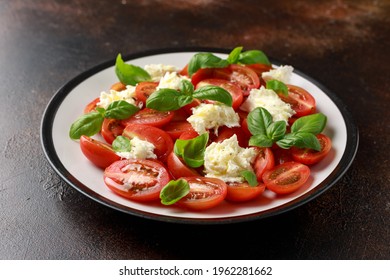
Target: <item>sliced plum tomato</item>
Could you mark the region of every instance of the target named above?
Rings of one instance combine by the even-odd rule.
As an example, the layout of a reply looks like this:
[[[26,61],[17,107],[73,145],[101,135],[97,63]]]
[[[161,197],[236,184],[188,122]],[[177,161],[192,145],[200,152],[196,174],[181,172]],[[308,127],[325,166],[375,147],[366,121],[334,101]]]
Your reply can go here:
[[[150,126],[137,124],[128,124],[125,128],[122,134],[124,136],[131,139],[137,137],[143,140],[147,141],[151,143],[155,146],[154,152],[159,160],[165,162],[168,156],[173,150],[173,142],[170,136],[164,131],[158,128]]]
[[[187,76],[188,78],[188,65],[187,63],[179,73],[181,76]]]
[[[245,66],[253,70],[258,76],[261,80],[262,74],[263,72],[267,72],[271,70],[272,69],[272,65],[270,65],[257,63],[255,64],[248,64]]]
[[[186,140],[192,139],[200,135],[194,130],[189,130],[184,132],[180,135],[179,139]]]
[[[282,94],[278,94],[281,99],[285,102],[290,104],[292,109],[296,112],[295,117],[299,117],[304,116],[315,113],[316,109],[316,103],[314,97],[308,92],[304,89],[300,87],[292,85],[287,85],[288,89],[288,96],[286,96]]]
[[[320,151],[312,150],[314,149],[302,148],[293,147],[292,146],[291,151],[292,158],[296,161],[307,165],[311,165],[316,163],[322,160],[329,152],[332,146],[332,142],[330,138],[327,136],[323,134],[318,134],[316,136],[321,146],[321,150]]]
[[[141,159],[134,159],[132,160],[124,160],[116,161],[105,169],[104,174],[104,181],[107,187],[115,193],[130,200],[143,202],[159,200],[159,195],[162,188],[170,181],[170,177],[169,173],[162,163],[156,161]]]
[[[191,80],[192,84],[196,87],[198,83],[204,80],[209,79],[220,79],[229,80],[230,72],[227,68],[202,68],[198,70],[192,75]]]
[[[167,162],[167,166],[172,175],[175,179],[177,179],[181,177],[189,177],[200,176],[200,174],[194,169],[189,167],[184,163],[182,159],[177,156],[174,152],[172,152],[168,155]]]
[[[227,185],[227,193],[226,200],[234,202],[243,202],[248,201],[254,199],[264,192],[265,188],[265,184],[261,183],[256,186],[251,186],[247,183],[230,183],[228,184]]]
[[[199,211],[209,209],[214,207],[220,204],[225,198],[227,194],[227,186],[225,182],[219,179],[214,178],[198,177],[183,177],[182,179],[186,180],[189,184],[190,188],[190,192],[186,196],[179,200],[176,204],[182,207],[192,210]]]
[[[89,160],[95,165],[100,168],[104,169],[110,165],[114,162],[121,159],[114,151],[111,146],[98,140],[97,140],[84,135],[80,137],[80,147],[83,153],[86,157]]]
[[[199,106],[201,103],[199,99],[195,99],[190,103],[181,108],[189,115],[192,115],[192,109],[195,107]]]
[[[112,143],[115,139],[117,136],[122,135],[124,128],[124,127],[121,121],[116,119],[111,119],[105,118],[102,125],[101,134],[107,143],[112,144]]]
[[[152,126],[157,127],[161,127],[170,122],[174,116],[174,112],[172,111],[167,111],[165,112],[152,109],[148,108],[144,108],[129,118],[124,120],[122,120],[123,125],[125,126],[129,124],[139,124]]]
[[[275,161],[275,165],[281,164],[287,162],[294,161],[294,160],[291,154],[291,149],[284,149],[279,147],[275,145],[272,149],[274,156]]]
[[[122,91],[126,89],[126,85],[120,82],[116,82],[118,83],[113,84],[110,89],[113,90],[118,91]]]
[[[230,128],[225,126],[221,127],[220,127],[218,131],[218,135],[214,141],[217,142],[221,142],[225,140],[226,139],[228,139],[235,134],[237,137],[238,142],[240,147],[244,147],[244,148],[248,146],[249,137],[246,134],[242,129],[241,127],[234,127]]]
[[[185,121],[174,121],[170,122],[166,125],[161,128],[171,136],[172,140],[174,140],[178,139],[181,135],[182,134],[187,131],[194,131],[194,130],[192,126],[188,121],[184,120]]]
[[[265,172],[262,177],[263,181],[266,186],[266,188],[278,194],[288,194],[293,192],[297,190],[304,185],[304,184],[308,179],[310,175],[310,168],[303,164],[296,162],[287,162],[276,166],[270,170]]]
[[[245,134],[249,137],[253,136],[252,135],[250,131],[249,130],[248,125],[247,118],[244,118],[241,123],[241,128]]]
[[[183,107],[179,109],[174,111],[174,115],[171,121],[183,121],[187,119],[192,113],[192,112],[190,113]]]
[[[197,89],[204,86],[209,85],[217,86],[222,88],[229,92],[232,97],[233,102],[232,105],[233,109],[237,110],[242,103],[243,101],[243,93],[240,87],[228,81],[221,79],[206,79],[201,81],[197,84],[196,89]],[[205,102],[210,103],[215,103],[215,101],[208,100]]]
[[[96,98],[89,103],[88,103],[84,109],[84,114],[91,113],[89,112],[95,111],[95,109],[97,105],[100,101],[100,97],[99,97],[97,98]]]
[[[156,91],[156,87],[158,86],[158,82],[141,82],[137,84],[135,90],[135,96],[137,100],[142,102],[145,104],[148,97],[155,91]]]
[[[275,161],[273,153],[271,149],[270,148],[266,148],[254,147],[258,150],[258,154],[253,165],[254,171],[258,180],[258,181],[262,181],[262,177],[264,173],[265,172],[271,169],[275,166]]]

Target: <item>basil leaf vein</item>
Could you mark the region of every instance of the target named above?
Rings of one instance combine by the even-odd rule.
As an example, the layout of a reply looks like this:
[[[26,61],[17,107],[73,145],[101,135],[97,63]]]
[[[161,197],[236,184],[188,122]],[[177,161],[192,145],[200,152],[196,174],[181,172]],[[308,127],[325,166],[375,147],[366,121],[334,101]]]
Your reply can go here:
[[[179,179],[177,180],[171,180],[168,184],[163,187],[160,193],[160,195],[161,203],[165,205],[171,205],[175,203],[187,195],[190,191],[190,187],[188,182],[183,179]]]

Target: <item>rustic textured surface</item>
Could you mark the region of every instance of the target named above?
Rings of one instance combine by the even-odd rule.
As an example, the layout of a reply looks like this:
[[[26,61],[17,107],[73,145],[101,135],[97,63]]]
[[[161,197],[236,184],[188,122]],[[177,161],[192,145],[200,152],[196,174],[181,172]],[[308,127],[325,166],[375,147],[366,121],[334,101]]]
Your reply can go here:
[[[238,259],[390,259],[390,194],[389,155],[390,55],[390,2],[385,0],[379,1],[360,0],[356,1],[248,1],[209,0],[137,1],[96,1],[0,0],[0,93],[2,100],[0,104],[1,123],[0,144],[2,148],[0,164],[0,259],[194,259],[199,258]],[[247,49],[262,49],[271,57],[288,63],[317,79],[338,95],[351,112],[360,130],[360,146],[356,159],[347,173],[333,188],[309,203],[290,212],[268,219],[240,224],[217,226],[199,226],[166,224],[137,218],[109,209],[89,199],[65,184],[53,171],[44,157],[40,146],[39,129],[44,108],[57,89],[74,76],[101,62],[114,58],[118,52],[129,53],[160,48],[197,46],[232,48],[241,44]]]

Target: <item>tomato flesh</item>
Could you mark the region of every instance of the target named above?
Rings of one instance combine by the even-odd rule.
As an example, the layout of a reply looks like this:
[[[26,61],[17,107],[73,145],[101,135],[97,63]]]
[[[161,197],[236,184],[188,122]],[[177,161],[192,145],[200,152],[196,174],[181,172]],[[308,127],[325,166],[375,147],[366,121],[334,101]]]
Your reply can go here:
[[[158,84],[157,82],[141,82],[137,84],[135,90],[135,95],[137,100],[142,102],[145,104],[148,97],[155,91]]]
[[[262,177],[264,183],[268,189],[278,194],[288,194],[294,192],[304,185],[308,179],[310,175],[310,171],[309,167],[303,164],[295,162],[287,162],[282,164],[278,165],[271,169],[265,172]]]
[[[107,167],[114,162],[121,159],[120,158],[111,147],[111,146],[98,140],[97,140],[84,135],[80,137],[80,147],[82,152],[88,160],[98,167],[103,169]]]
[[[187,166],[182,159],[177,156],[174,152],[172,152],[168,155],[167,160],[167,166],[172,175],[175,179],[177,179],[181,177],[189,177],[200,176],[198,172],[194,169]]]
[[[121,121],[116,119],[109,119],[105,118],[103,122],[101,132],[101,134],[105,141],[110,144],[114,141],[117,136],[122,135],[124,128],[124,127]]]
[[[332,145],[331,139],[327,136],[323,134],[319,134],[316,136],[321,146],[321,150],[320,151],[312,150],[314,149],[302,148],[292,147],[291,150],[291,154],[293,159],[298,162],[308,165],[316,164],[317,163],[324,159],[331,149]]]
[[[172,111],[163,112],[148,108],[144,108],[129,118],[124,120],[122,120],[122,125],[126,126],[130,124],[139,124],[152,126],[157,127],[161,127],[167,124],[171,121],[174,116],[174,112]]]
[[[275,163],[274,157],[273,153],[270,148],[261,148],[255,147],[258,151],[258,155],[255,160],[254,165],[254,171],[258,180],[258,181],[262,181],[262,177],[264,173],[274,167]]]
[[[106,168],[104,172],[104,181],[107,187],[115,193],[131,200],[138,201],[154,201],[158,200],[161,189],[170,181],[170,176],[163,164],[156,161],[136,159],[137,160],[122,160],[114,162],[114,163]]]
[[[285,102],[290,104],[292,109],[296,112],[295,117],[299,117],[304,116],[315,113],[316,109],[316,103],[314,97],[308,92],[304,89],[300,87],[292,85],[287,85],[288,89],[288,96],[286,96],[282,94],[278,94],[281,99]]]

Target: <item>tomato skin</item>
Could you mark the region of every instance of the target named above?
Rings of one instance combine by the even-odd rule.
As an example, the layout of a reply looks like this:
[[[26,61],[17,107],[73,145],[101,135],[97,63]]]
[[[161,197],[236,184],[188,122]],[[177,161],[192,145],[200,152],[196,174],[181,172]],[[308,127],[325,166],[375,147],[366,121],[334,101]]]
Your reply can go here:
[[[200,176],[198,172],[194,169],[189,167],[184,163],[182,159],[177,156],[174,152],[172,152],[168,155],[167,160],[167,166],[169,170],[173,177],[173,178],[177,179],[181,177],[193,177]]]
[[[174,112],[172,111],[163,112],[148,108],[144,108],[139,111],[128,119],[122,120],[122,125],[126,126],[130,124],[136,124],[147,125],[157,127],[161,127],[170,122],[174,116]]]
[[[243,101],[243,93],[240,87],[226,80],[220,79],[206,79],[201,81],[197,84],[196,89],[198,89],[201,87],[209,85],[217,86],[222,88],[229,92],[232,97],[233,102],[232,103],[232,108],[235,110],[239,108]],[[210,103],[215,103],[215,101],[208,100],[205,102]]]
[[[158,82],[141,82],[137,84],[135,90],[135,96],[137,100],[144,103],[145,104],[148,97],[155,91],[156,91],[156,87],[158,86]]]
[[[281,164],[287,162],[294,161],[294,160],[291,154],[291,149],[284,149],[277,146],[272,148],[273,154],[274,154],[275,162],[276,165]]]
[[[319,134],[316,136],[319,141],[321,146],[321,150],[320,151],[316,151],[311,149],[303,148],[292,147],[291,150],[291,154],[293,159],[298,162],[308,165],[312,165],[317,163],[323,159],[324,159],[331,149],[332,145],[332,143],[331,139],[327,136],[323,134]]]
[[[179,139],[183,140],[187,140],[192,139],[200,135],[194,130],[184,131],[180,136]]]
[[[110,89],[113,90],[117,91],[121,91],[126,90],[126,85],[120,82],[116,82],[118,83],[113,84]]]
[[[183,177],[182,179],[186,180],[190,186],[190,193],[177,202],[176,203],[178,206],[186,208],[190,210],[199,211],[206,210],[214,207],[220,204],[226,198],[227,192],[227,187],[226,183],[219,179],[214,178],[200,177]]]
[[[269,148],[262,148],[256,147],[258,151],[258,156],[257,156],[253,165],[255,174],[256,174],[257,180],[261,182],[262,181],[262,177],[265,172],[271,169],[275,166],[275,161],[273,153],[271,149]]]
[[[266,186],[266,188],[278,194],[289,194],[297,190],[304,185],[304,184],[308,179],[310,175],[310,168],[303,164],[295,162],[288,162],[278,165],[271,169],[265,172],[262,177],[263,181]]]
[[[80,147],[82,152],[92,163],[98,167],[103,169],[107,167],[112,164],[112,163],[121,159],[114,151],[111,146],[98,140],[97,140],[84,135],[80,137]]]
[[[173,142],[170,136],[164,131],[158,128],[146,125],[134,124],[128,124],[125,128],[122,135],[131,139],[135,137],[135,136],[141,139],[141,140],[145,140],[151,143],[155,146],[154,152],[159,160],[165,162],[168,156],[173,150]]]
[[[300,87],[292,85],[287,85],[289,93],[288,96],[286,96],[282,94],[278,94],[281,99],[285,102],[291,104],[291,108],[295,111],[294,117],[299,117],[304,116],[315,113],[316,111],[316,102],[313,96],[308,92],[304,89]]]
[[[248,64],[245,66],[253,70],[258,76],[261,80],[262,74],[263,72],[267,72],[271,70],[272,69],[272,65],[270,65],[257,63],[255,64]]]
[[[122,135],[124,128],[123,123],[119,120],[113,119],[109,119],[105,118],[102,125],[101,134],[105,141],[110,144],[114,141],[117,136]]]
[[[161,190],[170,180],[170,175],[163,164],[154,160],[135,159],[133,160],[124,160],[116,161],[105,169],[104,174],[104,181],[107,187],[115,193],[130,200],[144,202],[159,200],[159,195]]]
[[[231,183],[227,184],[227,193],[226,200],[234,202],[243,202],[255,199],[256,198],[262,194],[265,190],[265,186],[262,182],[258,185],[253,187],[251,186],[247,183],[236,183],[232,184]]]
[[[97,105],[100,101],[100,97],[99,97],[97,98],[96,98],[86,105],[83,111],[84,115],[85,114],[95,111],[95,109]]]
[[[179,138],[184,132],[191,131],[195,131],[192,126],[188,121],[184,120],[185,121],[173,121],[164,126],[162,129],[166,132],[171,136],[172,140],[175,140]]]
[[[241,123],[241,128],[245,134],[249,137],[253,136],[252,135],[250,131],[249,130],[248,125],[247,118],[244,118]]]
[[[249,138],[246,134],[242,129],[241,127],[233,127],[229,128],[229,127],[224,126],[219,128],[218,135],[214,141],[217,142],[221,142],[227,139],[228,139],[234,135],[236,135],[238,140],[239,146],[244,148],[249,146],[248,145]]]

